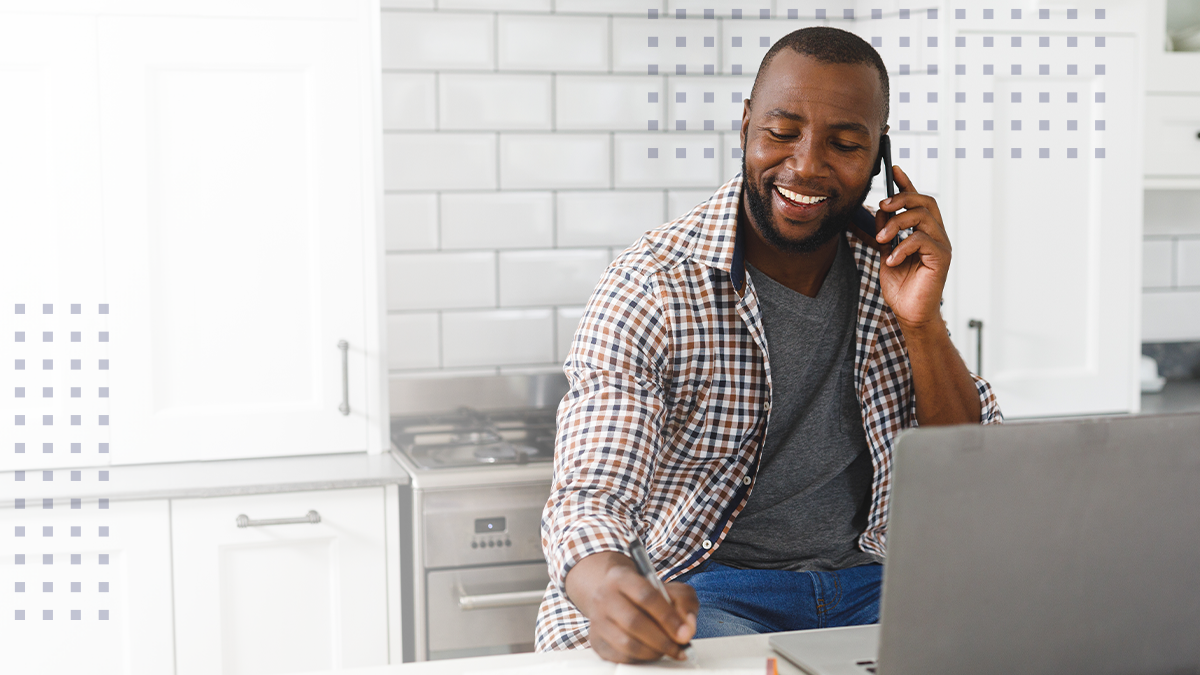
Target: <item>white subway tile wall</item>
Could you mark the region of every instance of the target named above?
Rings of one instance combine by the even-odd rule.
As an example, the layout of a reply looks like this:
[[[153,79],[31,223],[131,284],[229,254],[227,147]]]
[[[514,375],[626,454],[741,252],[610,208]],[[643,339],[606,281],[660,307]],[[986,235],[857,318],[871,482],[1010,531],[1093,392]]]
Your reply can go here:
[[[544,250],[501,252],[499,256],[500,306],[505,307],[563,305],[577,303],[587,299],[612,257],[607,249],[552,249]]]
[[[825,23],[884,38],[883,54],[893,72],[908,63],[912,74],[893,80],[893,112],[901,89],[912,92],[903,110],[913,132],[903,139],[912,157],[904,164],[927,192],[937,186],[937,162],[927,151],[938,146],[938,131],[927,131],[922,110],[938,76],[925,74],[923,64],[937,62],[937,46],[929,46],[923,21],[901,21],[895,0],[881,0],[883,19],[871,19],[871,9],[859,9],[850,21],[838,6],[819,16],[813,3],[764,2],[661,0],[382,0],[384,173],[390,366],[394,378],[549,370],[560,368],[584,305],[607,263],[646,232],[691,210],[740,169],[739,121],[760,60],[770,44],[792,30]]]
[[[387,194],[384,199],[385,245],[387,251],[409,251],[437,249],[439,244],[438,225],[438,194],[431,193]]]
[[[1143,342],[1161,342],[1200,341],[1200,190],[1151,190],[1145,192],[1144,213],[1143,270]]]
[[[501,310],[466,312],[445,311],[442,315],[442,341],[443,364],[447,368],[532,364],[548,364],[554,360],[554,317],[552,309],[531,309],[527,310]]]
[[[384,135],[384,181],[386,190],[407,191],[497,189],[497,137],[495,133],[396,133]]]
[[[559,246],[581,247],[590,246],[619,246],[623,248],[634,242],[645,232],[657,227],[672,218],[663,211],[663,194],[661,190],[637,191],[565,191],[557,193],[557,242]],[[712,192],[705,191],[705,198]]]
[[[434,130],[437,126],[436,74],[431,73],[384,73],[382,80],[382,115],[384,130]]]
[[[552,248],[554,241],[554,195],[550,192],[517,191],[503,192],[490,192],[457,194],[443,193],[442,198],[441,240],[443,249],[498,249],[540,247]]]
[[[440,130],[550,130],[552,126],[552,108],[551,101],[552,75],[496,74],[463,74],[447,73],[441,75],[438,103]]]

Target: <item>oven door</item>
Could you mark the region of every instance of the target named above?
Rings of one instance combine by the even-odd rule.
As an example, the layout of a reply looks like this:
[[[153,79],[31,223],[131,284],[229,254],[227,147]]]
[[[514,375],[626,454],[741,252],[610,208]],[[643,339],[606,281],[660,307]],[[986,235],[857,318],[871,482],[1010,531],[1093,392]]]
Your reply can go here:
[[[549,580],[546,562],[434,571],[427,574],[428,655],[431,660],[449,658],[532,651],[537,611]]]

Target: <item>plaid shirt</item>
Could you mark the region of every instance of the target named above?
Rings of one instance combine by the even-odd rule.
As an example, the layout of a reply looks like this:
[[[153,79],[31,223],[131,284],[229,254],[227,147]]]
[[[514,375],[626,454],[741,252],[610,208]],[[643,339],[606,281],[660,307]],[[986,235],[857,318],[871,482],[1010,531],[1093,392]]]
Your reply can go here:
[[[745,273],[742,238],[736,226],[742,179],[740,173],[688,214],[645,235],[610,264],[588,302],[564,367],[571,389],[559,406],[553,489],[542,518],[542,542],[551,577],[537,620],[536,645],[539,651],[587,646],[588,621],[565,596],[564,587],[567,572],[583,557],[601,551],[625,552],[633,534],[641,537],[660,576],[669,580],[699,565],[719,545],[752,491],[771,411],[772,366],[754,285]],[[880,254],[847,231],[859,277],[854,381],[875,473],[868,522],[858,541],[861,550],[885,555],[893,440],[902,429],[917,425],[910,366],[900,326],[880,293]],[[973,375],[982,406],[981,423],[1003,420],[989,383]]]

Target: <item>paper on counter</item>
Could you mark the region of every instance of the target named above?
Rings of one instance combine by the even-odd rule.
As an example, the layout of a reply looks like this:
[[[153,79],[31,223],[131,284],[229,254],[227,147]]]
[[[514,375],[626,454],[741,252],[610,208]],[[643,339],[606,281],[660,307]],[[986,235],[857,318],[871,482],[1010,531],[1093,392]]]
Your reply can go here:
[[[756,657],[721,658],[708,657],[697,659],[695,663],[689,661],[677,662],[664,659],[656,663],[634,665],[626,664],[618,664],[614,675],[651,675],[684,672],[711,675],[764,675],[767,661],[766,657],[758,656]]]

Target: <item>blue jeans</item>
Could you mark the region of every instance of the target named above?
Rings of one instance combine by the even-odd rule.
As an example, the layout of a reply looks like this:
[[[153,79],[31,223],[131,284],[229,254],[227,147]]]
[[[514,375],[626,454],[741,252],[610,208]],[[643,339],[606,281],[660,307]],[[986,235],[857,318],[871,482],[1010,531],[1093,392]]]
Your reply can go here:
[[[883,565],[870,564],[833,571],[816,571],[798,572],[779,570],[736,569],[719,563],[708,562],[676,579],[693,586],[700,604],[695,638],[701,638],[798,630],[878,623],[879,610]]]

